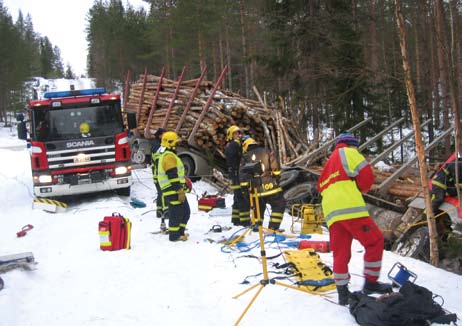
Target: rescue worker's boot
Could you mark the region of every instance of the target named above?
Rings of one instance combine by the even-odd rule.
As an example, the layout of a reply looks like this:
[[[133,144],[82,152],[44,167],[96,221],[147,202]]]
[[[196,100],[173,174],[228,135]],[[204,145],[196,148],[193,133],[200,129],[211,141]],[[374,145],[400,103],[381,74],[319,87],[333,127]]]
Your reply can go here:
[[[348,288],[348,285],[337,285],[338,299],[338,304],[344,306],[349,304],[349,300],[350,292]]]
[[[160,232],[163,234],[168,234],[168,229],[165,223],[164,219],[162,219],[160,226]]]
[[[363,289],[363,293],[368,294],[374,293],[381,294],[385,294],[393,292],[391,284],[379,282],[378,281],[374,282],[372,282],[366,279]]]
[[[276,232],[282,233],[286,230],[280,228],[280,223],[270,222],[268,226],[269,229]]]
[[[232,214],[231,223],[235,226],[239,226],[240,224],[239,209],[235,208],[232,209]]]

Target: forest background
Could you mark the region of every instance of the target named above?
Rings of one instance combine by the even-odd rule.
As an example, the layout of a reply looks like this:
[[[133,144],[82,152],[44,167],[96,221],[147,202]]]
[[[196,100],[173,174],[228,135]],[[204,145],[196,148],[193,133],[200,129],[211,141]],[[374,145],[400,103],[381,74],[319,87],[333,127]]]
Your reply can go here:
[[[224,66],[229,68],[222,86],[248,97],[256,97],[251,87],[256,86],[268,101],[285,107],[286,117],[298,122],[300,130],[307,130],[308,125],[314,132],[314,139],[318,139],[320,130],[327,126],[341,132],[367,117],[372,117],[373,123],[362,129],[359,136],[363,139],[380,131],[399,118],[405,117],[408,127],[412,125],[404,80],[394,1],[378,0],[144,0],[151,5],[148,13],[142,9],[125,8],[120,0],[98,1],[88,11],[86,31],[88,44],[87,65],[88,76],[96,79],[97,85],[118,91],[124,83],[129,70],[132,82],[145,73],[160,75],[162,69],[166,68],[166,77],[176,80],[185,66],[185,79],[197,78],[207,66],[206,80],[216,81]],[[462,5],[460,0],[402,0],[409,55],[418,108],[422,121],[431,120],[426,134],[430,143],[441,130],[446,130],[453,122],[453,112],[459,112],[462,104],[462,74]],[[34,32],[32,17],[19,15],[15,23],[0,0],[0,93],[0,121],[6,119],[6,112],[23,110],[28,99],[23,83],[35,75],[47,78],[74,77],[71,66],[63,67],[58,47],[52,45],[47,38]],[[432,153],[440,160],[448,156],[452,150],[450,137]],[[382,150],[380,142],[376,150]]]

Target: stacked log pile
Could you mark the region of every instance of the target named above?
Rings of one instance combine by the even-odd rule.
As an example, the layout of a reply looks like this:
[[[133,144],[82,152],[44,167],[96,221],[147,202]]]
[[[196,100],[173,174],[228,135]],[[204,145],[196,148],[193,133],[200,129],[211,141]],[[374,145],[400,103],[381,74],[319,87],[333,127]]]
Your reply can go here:
[[[212,94],[213,83],[209,81],[200,81],[196,90],[197,79],[178,82],[154,75],[141,75],[137,81],[131,85],[128,99],[125,105],[126,112],[136,112],[138,124],[137,132],[150,139],[153,133],[159,128],[176,131],[182,140],[197,148],[209,150],[223,157],[223,152],[226,141],[226,131],[232,125],[236,125],[258,142],[277,151],[280,163],[283,164],[297,157],[308,148],[307,142],[297,136],[297,129],[293,122],[285,118],[278,107],[267,105],[262,99],[256,100],[245,98],[240,95],[224,89],[219,89]],[[211,96],[210,105],[206,105]]]

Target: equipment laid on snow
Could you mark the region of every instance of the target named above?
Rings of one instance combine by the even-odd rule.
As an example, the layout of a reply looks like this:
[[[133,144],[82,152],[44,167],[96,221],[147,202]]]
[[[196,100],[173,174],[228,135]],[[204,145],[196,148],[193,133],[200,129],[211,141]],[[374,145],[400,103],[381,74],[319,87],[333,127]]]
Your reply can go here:
[[[99,226],[100,246],[101,250],[110,251],[118,250],[123,249],[130,249],[130,245],[131,223],[129,219],[122,216],[118,213],[113,213],[112,216],[108,216],[104,217],[104,220],[99,222]]]
[[[388,274],[388,278],[392,281],[395,286],[399,287],[403,286],[406,282],[410,281],[410,282],[414,283],[417,278],[417,275],[406,268],[405,266],[398,262],[396,262],[392,267],[389,272]]]
[[[301,240],[299,243],[298,249],[305,249],[310,248],[317,252],[321,252],[323,253],[330,252],[330,243],[329,241],[321,240]]]
[[[457,314],[446,312],[434,299],[436,296],[429,290],[423,287],[410,282],[406,282],[399,291],[376,298],[365,294],[361,292],[355,292],[350,295],[349,300],[349,310],[359,325],[372,326],[390,326],[429,325],[434,323],[441,324],[457,323]]]
[[[23,226],[21,230],[22,231],[20,231],[16,233],[17,237],[22,237],[26,235],[28,231],[31,231],[29,230],[33,229],[33,225],[29,224],[26,224],[28,225]]]
[[[208,195],[204,194],[198,201],[198,209],[202,211],[208,212],[214,208],[225,208],[226,206],[225,202],[225,198],[217,195]]]
[[[20,268],[27,270],[32,270],[34,265],[36,264],[33,254],[30,252],[25,252],[23,253],[0,256],[0,273],[3,273],[13,269]]]
[[[309,248],[302,250],[285,250],[284,255],[289,265],[293,268],[297,278],[297,285],[305,287],[310,290],[323,292],[333,290],[336,288],[335,282],[332,275],[332,270],[326,265],[322,261],[314,249]]]
[[[146,207],[146,204],[142,201],[132,197],[130,203],[130,205],[134,208],[142,208]]]
[[[314,234],[312,233],[322,234],[322,224],[324,221],[322,215],[322,210],[319,204],[293,204],[291,210],[292,220],[291,231],[296,234],[295,225],[297,223],[301,223],[301,227],[300,234]]]

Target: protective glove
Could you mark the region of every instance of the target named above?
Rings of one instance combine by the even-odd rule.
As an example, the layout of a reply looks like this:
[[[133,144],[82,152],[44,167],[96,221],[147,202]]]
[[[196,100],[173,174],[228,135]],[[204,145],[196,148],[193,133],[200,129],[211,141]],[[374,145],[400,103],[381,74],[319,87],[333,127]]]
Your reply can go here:
[[[178,200],[182,203],[184,203],[186,199],[186,197],[183,189],[179,189],[178,192]]]

